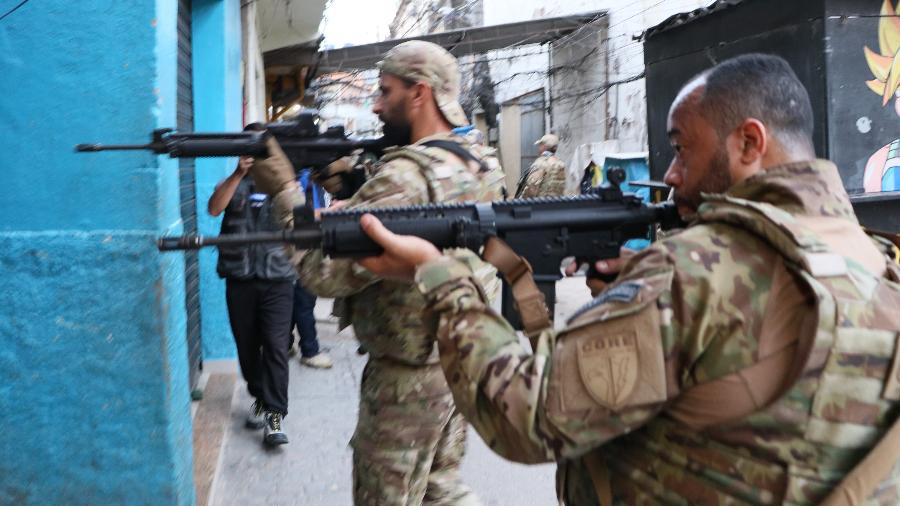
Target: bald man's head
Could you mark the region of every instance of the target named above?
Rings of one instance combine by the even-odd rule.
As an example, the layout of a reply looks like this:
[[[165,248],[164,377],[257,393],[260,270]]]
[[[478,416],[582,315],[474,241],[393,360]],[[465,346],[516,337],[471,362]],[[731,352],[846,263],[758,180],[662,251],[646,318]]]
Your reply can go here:
[[[749,117],[762,121],[774,139],[785,149],[808,152],[810,158],[815,157],[812,139],[814,124],[812,109],[808,93],[788,63],[778,56],[754,53],[740,56],[725,61],[693,78],[682,90],[672,107],[677,107],[679,99],[696,99],[699,111],[714,127],[721,138],[725,137]]]

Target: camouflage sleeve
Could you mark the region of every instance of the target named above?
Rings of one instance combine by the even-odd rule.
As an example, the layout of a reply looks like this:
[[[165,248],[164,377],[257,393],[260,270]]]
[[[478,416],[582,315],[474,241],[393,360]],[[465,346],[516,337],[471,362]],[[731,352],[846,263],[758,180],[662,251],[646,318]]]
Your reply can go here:
[[[411,161],[403,159],[394,159],[380,167],[372,178],[368,180],[348,202],[347,209],[367,207],[386,207],[422,204],[428,202],[428,184],[417,165]],[[357,293],[379,279],[350,259],[333,259],[324,257],[321,250],[312,250],[304,253],[298,267],[299,275],[304,287],[320,296],[329,297],[344,297]]]
[[[507,322],[488,306],[468,264],[449,256],[422,266],[417,273],[417,285],[427,298],[426,321],[438,339],[441,363],[458,407],[493,450],[508,459],[529,464],[576,456],[642,425],[660,411],[671,393],[667,387],[666,358],[673,356],[674,340],[663,315],[671,295],[672,269],[661,250],[655,256],[642,252],[645,261],[629,263],[630,272],[625,272],[619,282],[588,306],[588,323],[576,318],[575,325],[558,335],[549,331],[543,333],[534,352],[525,347]],[[617,351],[617,355],[577,357],[583,347],[588,354],[606,349]],[[615,385],[602,383],[618,371]]]

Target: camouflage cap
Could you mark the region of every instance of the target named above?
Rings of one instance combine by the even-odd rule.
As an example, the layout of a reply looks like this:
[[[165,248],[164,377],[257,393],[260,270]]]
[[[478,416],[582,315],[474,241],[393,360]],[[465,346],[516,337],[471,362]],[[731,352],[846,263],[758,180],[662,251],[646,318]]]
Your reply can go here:
[[[542,136],[539,140],[535,142],[535,146],[536,145],[544,144],[543,145],[548,148],[553,148],[557,147],[559,143],[559,139],[557,135],[551,134],[547,134]]]
[[[468,124],[465,114],[459,103],[460,83],[460,74],[456,58],[441,46],[430,42],[414,40],[402,43],[389,50],[381,61],[377,63],[377,68],[382,72],[417,82],[422,82],[431,86],[438,106],[446,120],[453,126],[462,126]]]

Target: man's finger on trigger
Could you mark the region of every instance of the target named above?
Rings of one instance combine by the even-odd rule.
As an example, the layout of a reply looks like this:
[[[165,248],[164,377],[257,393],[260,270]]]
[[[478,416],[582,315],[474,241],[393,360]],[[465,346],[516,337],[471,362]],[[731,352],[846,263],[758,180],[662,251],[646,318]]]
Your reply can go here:
[[[360,220],[360,225],[365,233],[376,242],[387,249],[387,245],[395,235],[389,230],[374,216],[370,214],[364,214]]]

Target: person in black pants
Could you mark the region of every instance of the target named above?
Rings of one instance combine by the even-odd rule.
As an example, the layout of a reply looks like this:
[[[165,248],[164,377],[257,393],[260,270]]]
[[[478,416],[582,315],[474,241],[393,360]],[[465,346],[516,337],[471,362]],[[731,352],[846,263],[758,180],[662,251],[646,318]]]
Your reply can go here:
[[[263,440],[268,445],[286,444],[288,439],[281,426],[282,419],[288,412],[288,352],[291,342],[291,332],[295,271],[282,245],[275,243],[220,247],[217,273],[226,280],[226,301],[242,374],[247,383],[249,392],[255,399],[246,421],[246,427],[256,429],[265,428]],[[242,157],[233,173],[218,184],[208,203],[208,211],[213,217],[225,212],[221,230],[221,234],[241,234],[279,229],[272,218],[271,203],[265,194],[255,192],[252,178],[246,177],[253,162],[252,157]]]

